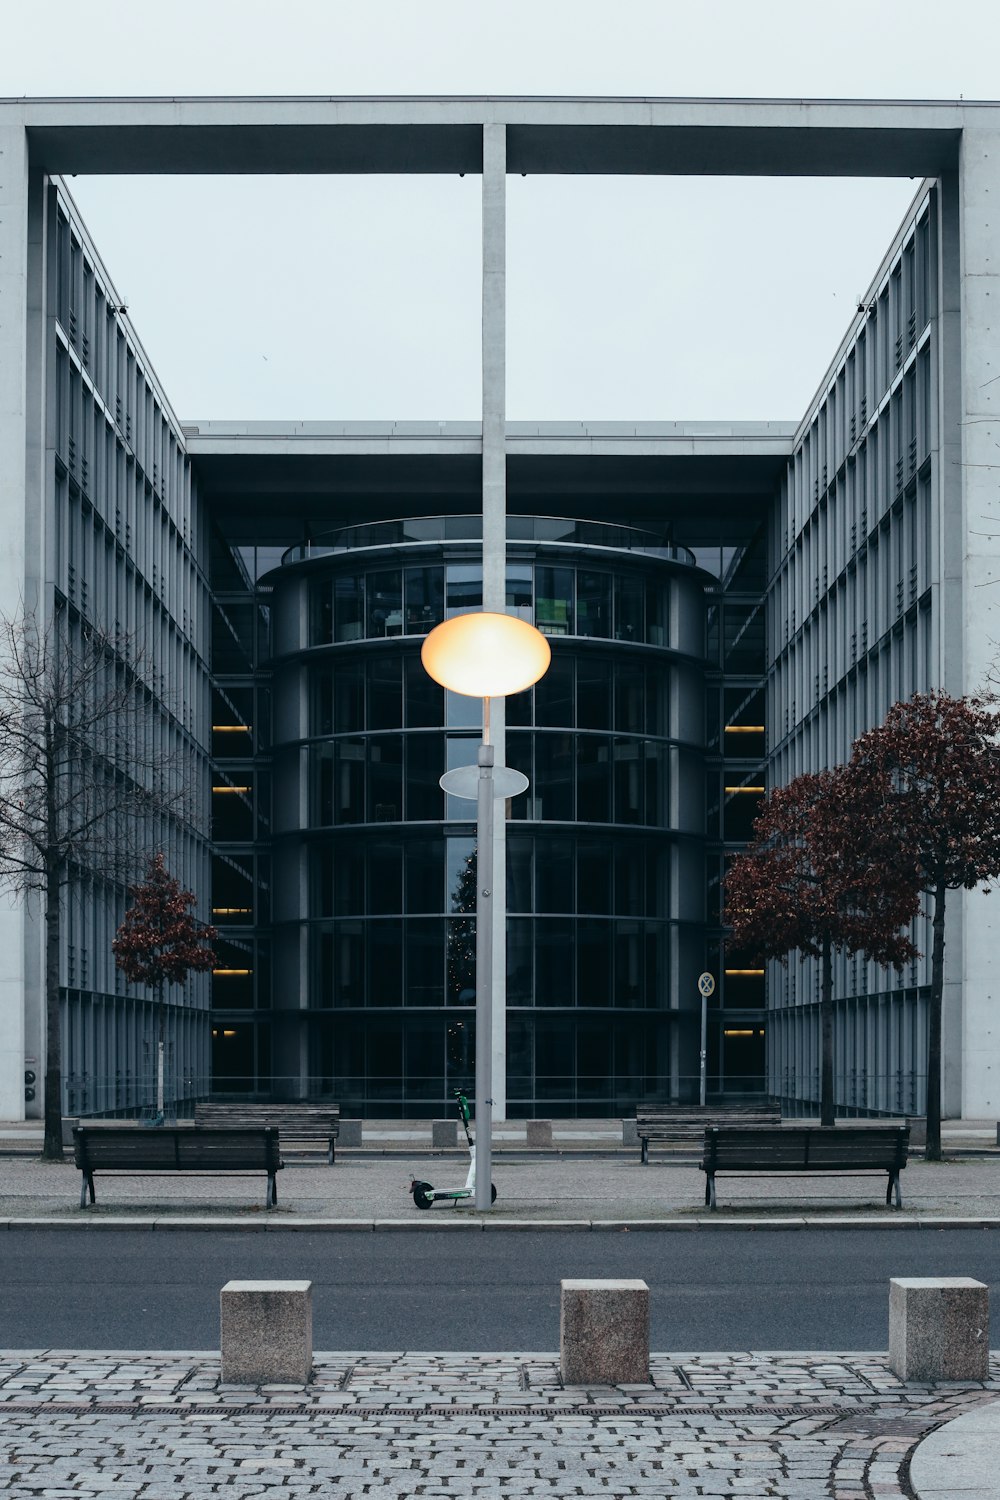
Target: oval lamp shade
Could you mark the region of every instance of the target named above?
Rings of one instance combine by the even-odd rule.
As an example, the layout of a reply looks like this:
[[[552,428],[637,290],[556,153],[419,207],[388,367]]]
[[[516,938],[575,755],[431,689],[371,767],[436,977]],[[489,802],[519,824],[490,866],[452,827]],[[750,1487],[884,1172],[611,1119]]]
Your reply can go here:
[[[435,681],[451,691],[476,698],[499,697],[520,692],[532,685],[546,672],[551,659],[551,649],[545,636],[529,623],[514,616],[489,612],[474,612],[453,617],[434,628],[426,637],[421,649],[423,667]]]

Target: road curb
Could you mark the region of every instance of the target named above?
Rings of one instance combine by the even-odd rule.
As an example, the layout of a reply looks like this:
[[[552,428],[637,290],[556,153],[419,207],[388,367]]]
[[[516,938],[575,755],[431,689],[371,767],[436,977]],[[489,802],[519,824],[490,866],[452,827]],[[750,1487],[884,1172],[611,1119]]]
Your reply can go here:
[[[532,1232],[666,1233],[699,1231],[752,1233],[757,1232],[827,1230],[1000,1230],[1000,1216],[893,1216],[746,1218],[707,1217],[648,1219],[554,1219],[520,1220],[476,1217],[469,1215],[423,1214],[404,1219],[318,1218],[299,1216],[276,1218],[148,1216],[90,1216],[85,1213],[79,1217],[32,1216],[0,1218],[0,1231],[35,1230],[113,1231],[217,1231],[254,1233],[309,1232],[323,1233]]]

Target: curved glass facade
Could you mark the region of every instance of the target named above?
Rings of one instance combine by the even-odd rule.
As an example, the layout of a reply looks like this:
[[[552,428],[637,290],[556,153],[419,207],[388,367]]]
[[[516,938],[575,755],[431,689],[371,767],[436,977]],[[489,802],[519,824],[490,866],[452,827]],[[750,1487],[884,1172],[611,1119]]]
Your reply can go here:
[[[400,536],[401,522],[355,529],[350,548],[323,542],[288,553],[274,583],[275,953],[276,1073],[304,1066],[352,1110],[406,1115],[443,1111],[452,1087],[471,1085],[475,1058],[475,804],[445,795],[437,782],[444,770],[475,762],[482,706],[434,685],[418,660],[422,635],[448,615],[482,607],[482,571],[470,518],[449,517],[450,537]],[[704,950],[704,581],[689,555],[664,547],[623,546],[624,528],[556,522],[561,537],[540,541],[538,519],[516,517],[526,540],[508,543],[507,607],[552,637],[553,665],[536,687],[506,701],[506,762],[529,775],[529,791],[508,804],[506,907],[508,1097],[511,1114],[614,1112],[676,1073],[693,1073],[687,1025],[679,1028],[678,974],[697,973]]]

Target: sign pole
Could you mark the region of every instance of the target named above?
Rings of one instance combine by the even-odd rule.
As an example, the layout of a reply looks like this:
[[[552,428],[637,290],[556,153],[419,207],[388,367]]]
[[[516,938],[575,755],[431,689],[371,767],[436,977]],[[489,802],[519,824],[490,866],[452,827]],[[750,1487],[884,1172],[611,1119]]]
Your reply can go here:
[[[714,993],[715,979],[711,973],[705,972],[699,976],[697,987],[701,998],[699,1103],[702,1108],[706,1107],[707,1097],[707,1017],[708,999]]]

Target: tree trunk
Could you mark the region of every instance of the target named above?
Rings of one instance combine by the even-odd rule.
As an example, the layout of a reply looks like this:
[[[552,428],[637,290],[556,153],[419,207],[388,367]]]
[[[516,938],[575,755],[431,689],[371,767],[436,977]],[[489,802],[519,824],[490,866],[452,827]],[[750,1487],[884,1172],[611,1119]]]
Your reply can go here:
[[[156,1092],[157,1124],[164,1124],[164,1068],[165,1046],[165,1013],[162,981],[157,987],[157,1079]]]
[[[925,1160],[941,1161],[941,1082],[942,1060],[942,1019],[943,1003],[946,885],[939,881],[934,890],[932,962],[931,990],[928,1023],[928,1049],[926,1095],[926,1137]]]
[[[45,910],[45,999],[46,1033],[44,1091],[44,1134],[42,1156],[43,1160],[62,1161],[64,1157],[62,1138],[61,1081],[61,1006],[59,960],[60,956],[60,883],[58,870],[51,861],[46,873]]]
[[[833,1126],[835,1122],[834,1105],[834,1050],[832,948],[830,938],[826,935],[823,940],[822,957],[820,1020],[821,1028],[820,1126]]]

